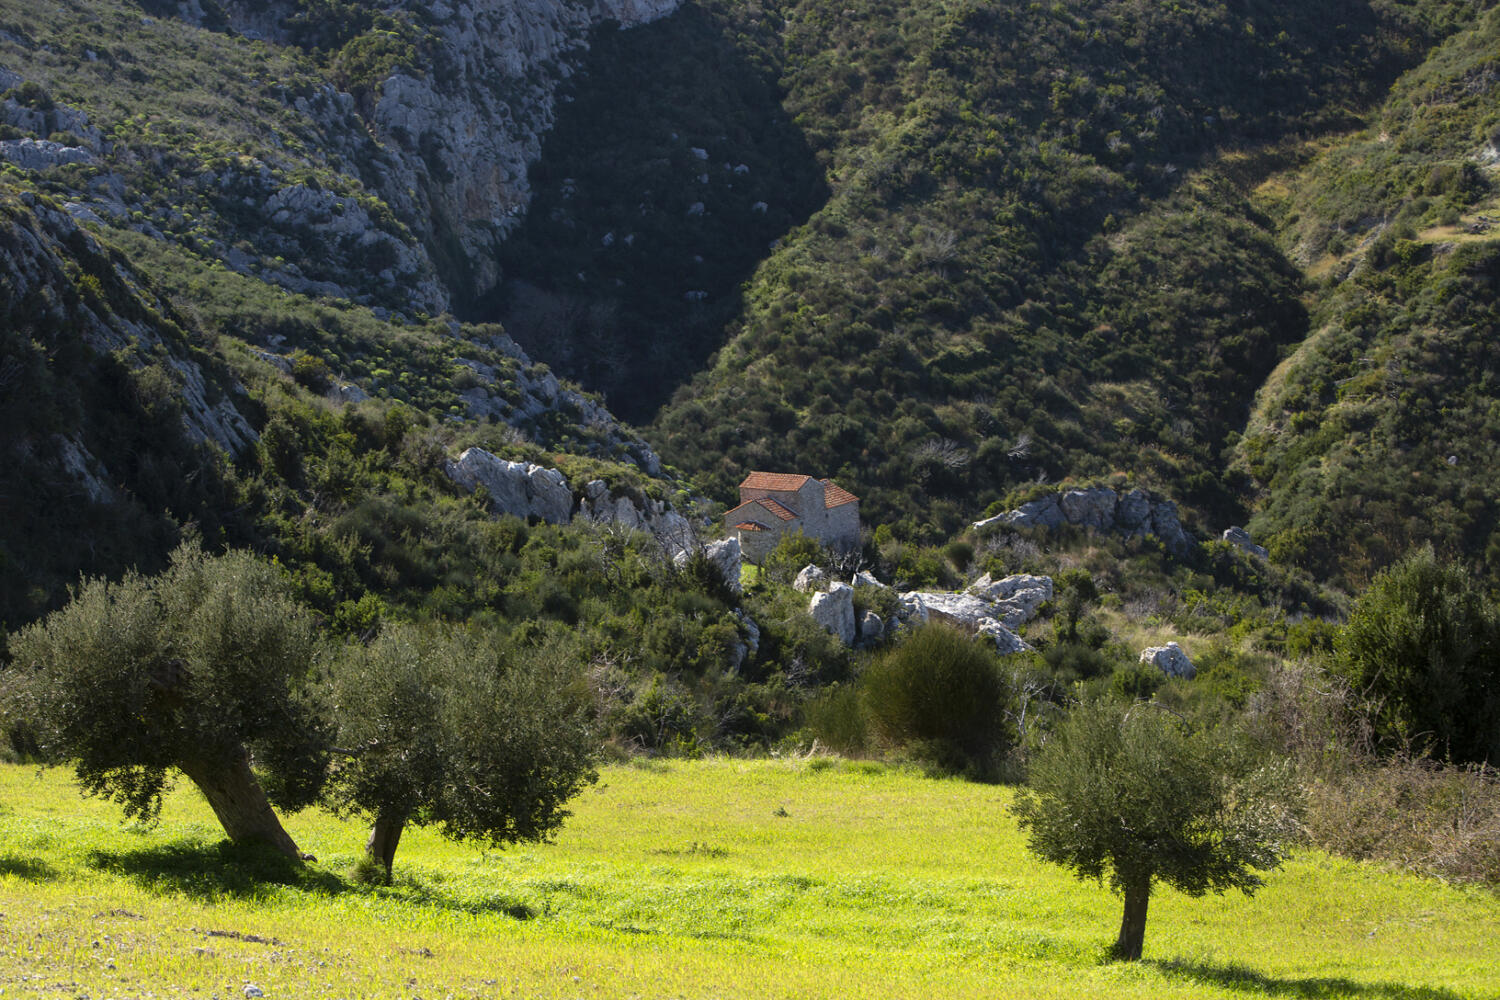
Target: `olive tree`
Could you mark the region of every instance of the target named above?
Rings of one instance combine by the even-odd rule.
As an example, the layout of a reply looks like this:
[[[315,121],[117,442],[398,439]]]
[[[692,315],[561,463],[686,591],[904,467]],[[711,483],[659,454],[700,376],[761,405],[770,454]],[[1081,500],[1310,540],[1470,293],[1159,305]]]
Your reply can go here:
[[[1263,883],[1258,872],[1278,866],[1294,826],[1286,792],[1290,776],[1285,766],[1260,765],[1241,743],[1195,732],[1157,705],[1101,703],[1076,707],[1041,751],[1013,809],[1029,836],[1029,848],[1039,857],[1072,870],[1079,878],[1105,881],[1124,897],[1124,912],[1113,954],[1121,960],[1137,960],[1141,957],[1149,899],[1154,883],[1161,882],[1192,896],[1238,888],[1250,894]]]
[[[356,645],[345,649],[331,672],[330,695],[338,721],[340,758],[333,769],[329,798],[337,810],[371,816],[374,824],[365,850],[369,861],[381,865],[388,880],[402,832],[408,824],[435,824],[451,839],[478,839],[497,845],[546,839],[568,815],[563,805],[596,775],[593,766],[596,742],[588,723],[586,697],[563,649],[554,644],[518,653],[502,653],[478,634],[456,629],[429,629],[389,624],[368,647]]]
[[[245,552],[212,557],[191,544],[175,551],[168,569],[156,578],[131,574],[115,584],[101,579],[82,581],[66,606],[11,637],[10,711],[24,707],[44,757],[73,763],[78,780],[87,791],[119,801],[129,817],[154,820],[172,769],[180,771],[200,789],[233,842],[260,840],[295,858],[300,853],[271,806],[297,809],[316,800],[326,770],[329,733],[302,683],[320,654],[314,619],[289,597],[277,570]]]

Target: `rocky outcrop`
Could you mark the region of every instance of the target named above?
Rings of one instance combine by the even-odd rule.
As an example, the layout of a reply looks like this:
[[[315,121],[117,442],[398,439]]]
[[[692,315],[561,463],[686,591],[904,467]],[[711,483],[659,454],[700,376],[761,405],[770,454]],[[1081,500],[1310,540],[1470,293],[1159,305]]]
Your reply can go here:
[[[1053,599],[1054,593],[1053,579],[1046,576],[1022,574],[1008,576],[994,581],[986,574],[968,588],[968,592],[990,603],[1004,623],[1012,629],[1032,619],[1042,604]]]
[[[870,587],[884,590],[889,588],[871,573],[867,571],[863,570],[856,572],[851,582],[854,587]]]
[[[727,538],[712,542],[705,546],[704,551],[707,559],[719,572],[731,593],[738,594],[742,592],[741,574],[743,565],[740,544],[737,538]]]
[[[650,533],[673,559],[697,546],[697,535],[687,519],[663,501],[636,498],[629,495],[614,495],[602,480],[593,480],[586,484],[579,500],[579,517],[596,523],[620,525],[625,528]],[[738,583],[738,570],[734,579]]]
[[[1168,677],[1191,679],[1196,675],[1196,668],[1190,659],[1177,642],[1172,641],[1161,647],[1150,647],[1141,652],[1139,662],[1155,666]]]
[[[568,524],[572,518],[574,498],[561,472],[538,465],[504,460],[481,448],[468,448],[456,460],[447,463],[446,470],[448,477],[470,493],[482,486],[489,493],[491,511],[500,514],[508,514],[523,518],[535,518],[552,524]]]
[[[1007,655],[1032,648],[1011,631],[1002,618],[1003,612],[993,603],[971,594],[931,592],[906,592],[899,595],[898,618],[908,626],[918,626],[932,622],[942,622],[987,638],[994,642],[998,654]]]
[[[172,315],[171,305],[146,293],[149,283],[120,263],[112,262],[109,253],[66,211],[27,190],[18,194],[17,204],[0,222],[0,286],[11,290],[14,302],[24,298],[47,305],[28,322],[67,331],[98,355],[112,354],[139,368],[161,364],[179,394],[182,427],[192,440],[209,443],[236,457],[258,436],[234,403],[246,393],[226,372],[206,372],[202,355],[163,335],[163,330],[146,319],[152,315]],[[75,277],[81,265],[87,268],[95,294],[80,297]],[[106,467],[111,456],[99,456]]]
[[[1223,532],[1221,537],[1223,541],[1232,544],[1248,554],[1263,559],[1269,559],[1269,554],[1267,549],[1253,542],[1252,536],[1247,529],[1239,526],[1232,526]]]
[[[1172,555],[1184,558],[1191,552],[1194,543],[1181,526],[1175,503],[1169,500],[1156,498],[1146,491],[1136,488],[1121,494],[1106,486],[1087,489],[1076,489],[1046,496],[1027,503],[1016,509],[973,523],[972,527],[977,530],[1000,528],[1034,528],[1055,529],[1066,524],[1129,537],[1155,536]]]
[[[853,600],[853,588],[847,584],[836,582],[825,592],[814,594],[809,606],[809,613],[818,624],[836,636],[847,646],[852,646],[857,636],[856,621]]]

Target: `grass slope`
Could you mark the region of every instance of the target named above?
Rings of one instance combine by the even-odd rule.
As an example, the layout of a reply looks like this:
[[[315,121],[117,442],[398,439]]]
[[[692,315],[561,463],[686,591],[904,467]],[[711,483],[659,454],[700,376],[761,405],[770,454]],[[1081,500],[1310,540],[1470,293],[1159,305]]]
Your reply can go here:
[[[0,767],[0,909],[0,985],[8,995],[230,997],[252,982],[270,997],[968,997],[1009,994],[1031,997],[1330,997],[1429,1000],[1494,997],[1500,981],[1489,958],[1500,923],[1497,897],[1309,854],[1273,875],[1259,896],[1190,900],[1163,890],[1153,902],[1145,962],[1134,967],[1100,963],[1119,915],[1116,898],[1029,858],[1006,810],[1008,789],[923,778],[874,766],[827,761],[718,761],[607,767],[554,845],[484,854],[415,830],[403,841],[396,887],[370,890],[347,879],[365,831],[318,813],[293,817],[289,826],[321,862],[259,882],[249,873],[263,862],[220,848],[206,807],[187,790],[172,795],[156,830],[122,829],[108,804],[78,799],[61,773]]]

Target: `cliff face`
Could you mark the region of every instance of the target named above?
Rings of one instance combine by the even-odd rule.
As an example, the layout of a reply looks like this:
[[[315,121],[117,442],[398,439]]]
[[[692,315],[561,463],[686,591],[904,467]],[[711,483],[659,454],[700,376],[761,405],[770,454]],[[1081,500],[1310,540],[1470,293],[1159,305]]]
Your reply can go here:
[[[531,201],[527,169],[540,155],[542,138],[553,123],[556,92],[586,50],[589,29],[609,19],[629,28],[673,12],[681,0],[436,0],[405,0],[385,7],[386,14],[417,26],[422,68],[399,65],[366,91],[353,96],[330,85],[293,100],[293,108],[312,119],[329,141],[418,238],[446,285],[440,298],[423,303],[433,312],[491,290],[499,279],[494,253]],[[294,44],[299,3],[234,0],[223,5],[230,27],[247,37]],[[207,20],[200,8],[184,6],[183,16],[200,24]]]

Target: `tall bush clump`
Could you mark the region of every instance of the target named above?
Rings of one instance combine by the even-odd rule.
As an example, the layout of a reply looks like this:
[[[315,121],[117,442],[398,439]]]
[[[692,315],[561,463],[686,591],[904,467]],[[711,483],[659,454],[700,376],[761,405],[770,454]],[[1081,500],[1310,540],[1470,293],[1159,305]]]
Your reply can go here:
[[[1359,600],[1334,645],[1338,662],[1356,692],[1368,700],[1376,736],[1388,744],[1414,743],[1428,746],[1458,762],[1500,761],[1500,618],[1468,573],[1458,566],[1441,563],[1428,546],[1379,575]]]
[[[980,640],[947,626],[932,624],[920,628],[898,646],[876,659],[861,678],[865,708],[876,734],[889,743],[906,747],[912,754],[944,771],[994,778],[1013,737],[1005,712],[1010,695],[1009,686],[995,654]]]

